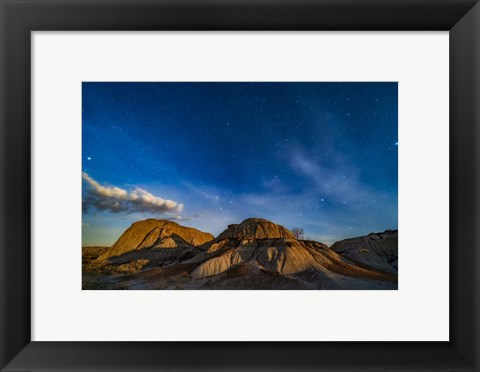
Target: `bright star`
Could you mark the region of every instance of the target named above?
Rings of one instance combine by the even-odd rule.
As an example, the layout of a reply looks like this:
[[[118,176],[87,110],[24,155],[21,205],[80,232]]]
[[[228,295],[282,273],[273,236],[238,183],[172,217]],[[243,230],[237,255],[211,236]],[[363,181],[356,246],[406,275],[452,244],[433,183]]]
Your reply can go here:
[[[396,142],[395,145],[398,146],[398,142]]]
[[[87,160],[91,160],[91,157],[87,157]]]

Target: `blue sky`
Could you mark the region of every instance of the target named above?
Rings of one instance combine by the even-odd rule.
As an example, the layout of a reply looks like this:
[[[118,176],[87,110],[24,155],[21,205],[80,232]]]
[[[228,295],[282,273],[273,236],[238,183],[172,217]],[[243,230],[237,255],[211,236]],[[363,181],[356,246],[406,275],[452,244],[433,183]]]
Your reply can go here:
[[[82,107],[83,245],[111,245],[132,222],[147,218],[169,219],[217,235],[232,223],[238,223],[249,217],[267,218],[288,228],[299,226],[304,228],[307,237],[329,244],[344,238],[398,227],[398,138],[397,83],[86,83],[82,86]]]

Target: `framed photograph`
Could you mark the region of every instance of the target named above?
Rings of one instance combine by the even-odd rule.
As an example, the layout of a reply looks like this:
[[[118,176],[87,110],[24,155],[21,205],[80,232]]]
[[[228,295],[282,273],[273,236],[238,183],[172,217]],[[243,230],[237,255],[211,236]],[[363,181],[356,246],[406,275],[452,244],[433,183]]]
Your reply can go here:
[[[266,1],[204,1],[188,2],[115,0],[111,1],[1,1],[1,270],[1,371],[94,370],[436,370],[479,371],[479,191],[480,5],[475,1]]]
[[[398,82],[351,83],[309,82],[82,82],[82,290],[138,289],[167,290],[196,289],[255,290],[398,289]],[[98,181],[97,177],[110,178],[108,184]],[[118,181],[123,187],[114,186],[112,181]]]

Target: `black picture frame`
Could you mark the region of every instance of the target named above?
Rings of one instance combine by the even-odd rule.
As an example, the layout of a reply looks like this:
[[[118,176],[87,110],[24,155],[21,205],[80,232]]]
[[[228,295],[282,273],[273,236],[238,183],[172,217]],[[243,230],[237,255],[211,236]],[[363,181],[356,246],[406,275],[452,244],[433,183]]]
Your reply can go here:
[[[476,0],[226,0],[99,0],[0,0],[1,57],[0,194],[0,318],[0,368],[5,371],[88,371],[252,370],[304,371],[311,370],[378,371],[383,370],[434,371],[480,371],[479,274],[479,179],[480,35],[480,6]],[[157,342],[31,342],[31,335],[31,153],[31,32],[39,30],[326,30],[449,30],[450,51],[450,342]],[[240,325],[232,322],[232,332]],[[306,309],[298,309],[300,317]]]

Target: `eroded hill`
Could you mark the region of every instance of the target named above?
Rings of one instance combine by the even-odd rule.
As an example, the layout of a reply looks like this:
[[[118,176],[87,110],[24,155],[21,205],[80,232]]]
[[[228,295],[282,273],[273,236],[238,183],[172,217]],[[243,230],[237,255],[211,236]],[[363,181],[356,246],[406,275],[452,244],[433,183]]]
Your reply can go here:
[[[98,258],[98,260],[117,259],[127,260],[134,257],[138,258],[141,257],[153,260],[162,253],[175,254],[178,250],[182,251],[190,249],[214,239],[213,235],[189,227],[185,227],[174,222],[166,220],[147,219],[132,224],[120,237],[114,244],[114,245]],[[130,253],[136,253],[133,255],[127,255]],[[166,253],[165,250],[171,250]]]
[[[381,233],[372,233],[366,236],[347,239],[335,243],[330,247],[334,251],[355,264],[365,267],[378,269],[387,272],[398,273],[398,230],[387,230]]]
[[[397,274],[391,270],[385,270],[379,265],[360,264],[343,252],[339,253],[319,242],[295,239],[294,235],[284,227],[264,219],[250,218],[239,224],[231,225],[216,238],[209,234],[175,224],[169,221],[147,220],[133,224],[119,239],[114,245],[96,260],[95,270],[84,272],[84,289],[103,287],[115,289],[397,289]]]

